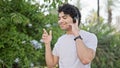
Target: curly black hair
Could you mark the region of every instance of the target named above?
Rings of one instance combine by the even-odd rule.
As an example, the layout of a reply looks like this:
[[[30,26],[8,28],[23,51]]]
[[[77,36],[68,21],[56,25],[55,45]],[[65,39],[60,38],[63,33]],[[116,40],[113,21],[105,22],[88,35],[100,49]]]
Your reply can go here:
[[[67,3],[68,4],[64,4],[61,6],[59,6],[58,11],[58,13],[63,12],[65,13],[63,14],[69,14],[73,19],[73,21],[76,17],[78,20],[78,27],[80,25],[81,19],[81,14],[78,8],[73,5],[71,5]]]

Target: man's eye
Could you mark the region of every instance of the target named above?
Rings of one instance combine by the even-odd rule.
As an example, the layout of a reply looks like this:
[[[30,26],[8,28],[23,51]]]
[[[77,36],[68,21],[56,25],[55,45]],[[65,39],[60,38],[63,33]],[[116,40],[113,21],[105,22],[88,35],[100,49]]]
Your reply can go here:
[[[60,20],[60,18],[57,19]]]
[[[60,20],[60,17],[58,17],[58,20]]]
[[[62,18],[65,19],[66,19],[66,17]]]

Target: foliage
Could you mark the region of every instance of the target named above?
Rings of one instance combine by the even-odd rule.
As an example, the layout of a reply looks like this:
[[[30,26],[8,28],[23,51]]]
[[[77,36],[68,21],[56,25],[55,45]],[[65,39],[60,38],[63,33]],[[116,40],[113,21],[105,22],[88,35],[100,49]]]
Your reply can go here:
[[[43,28],[47,28],[48,29],[49,26],[47,25],[55,26],[50,28],[49,28],[54,30],[58,28],[57,25],[53,24],[55,23],[57,19],[56,15],[47,15],[45,16],[43,12],[41,12],[42,7],[41,9],[40,7],[44,6],[39,4],[32,0],[0,0],[0,53],[0,68],[11,68],[16,66],[22,68],[30,68],[30,66],[45,66],[44,50],[44,46],[41,39],[42,31]],[[52,33],[54,34],[58,33],[56,32]],[[55,41],[53,41],[52,43],[53,45]],[[54,38],[53,38],[54,40],[57,36]]]
[[[57,6],[64,3],[64,2],[68,2],[68,0],[44,0],[44,2],[50,4],[49,8],[54,7],[52,8],[57,8]]]

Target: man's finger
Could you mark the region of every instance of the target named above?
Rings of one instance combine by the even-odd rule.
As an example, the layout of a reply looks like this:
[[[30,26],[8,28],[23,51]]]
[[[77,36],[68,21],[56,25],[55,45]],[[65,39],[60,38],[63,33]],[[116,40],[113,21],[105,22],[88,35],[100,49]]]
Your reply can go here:
[[[44,34],[48,34],[46,30],[44,28],[43,30]]]
[[[49,33],[50,36],[52,36],[52,30],[50,30]]]

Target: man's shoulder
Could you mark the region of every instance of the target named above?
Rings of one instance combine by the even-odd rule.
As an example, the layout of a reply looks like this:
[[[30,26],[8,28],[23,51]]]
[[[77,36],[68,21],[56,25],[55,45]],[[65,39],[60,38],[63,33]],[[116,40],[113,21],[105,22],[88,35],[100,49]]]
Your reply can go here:
[[[80,33],[83,34],[91,34],[91,32],[84,30],[80,30]]]
[[[97,36],[93,33],[88,31],[82,30],[80,30],[80,35],[84,37],[95,37]]]
[[[62,39],[67,35],[64,34],[62,35],[58,38],[58,40]]]

